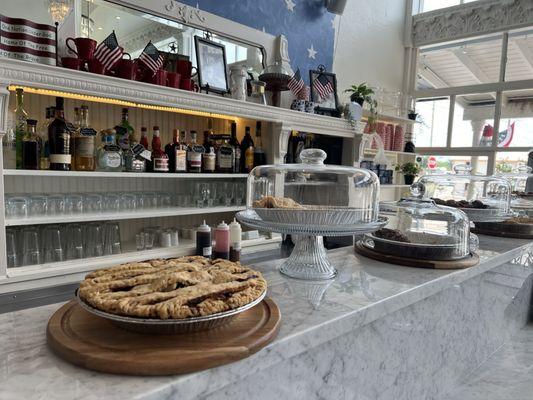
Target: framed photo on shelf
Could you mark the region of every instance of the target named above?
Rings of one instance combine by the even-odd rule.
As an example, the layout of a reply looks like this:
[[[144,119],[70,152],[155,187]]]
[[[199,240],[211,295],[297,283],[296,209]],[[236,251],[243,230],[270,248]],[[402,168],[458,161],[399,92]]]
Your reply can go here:
[[[317,113],[332,116],[338,116],[339,112],[338,107],[339,104],[337,94],[337,85],[336,76],[334,73],[326,72],[324,66],[319,66],[318,70],[310,70],[310,100],[315,103],[316,107],[315,109]]]
[[[222,94],[229,92],[226,68],[227,67],[225,51],[225,47],[222,45],[201,37],[195,35],[195,45],[198,74],[198,82],[200,89]]]

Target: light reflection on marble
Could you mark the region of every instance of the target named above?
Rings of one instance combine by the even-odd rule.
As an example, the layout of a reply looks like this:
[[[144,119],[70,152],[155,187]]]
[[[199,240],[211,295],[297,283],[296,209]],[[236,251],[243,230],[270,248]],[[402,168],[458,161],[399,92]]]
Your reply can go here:
[[[441,271],[399,267],[356,256],[351,248],[332,251],[329,256],[340,271],[337,279],[329,284],[310,286],[287,279],[275,271],[281,260],[253,265],[264,272],[269,284],[269,294],[278,304],[282,313],[282,323],[279,335],[274,342],[258,353],[244,360],[225,366],[193,374],[171,377],[130,377],[106,375],[75,367],[55,357],[46,347],[44,333],[47,320],[60,305],[53,305],[0,315],[0,399],[134,399],[259,398],[302,398],[415,399],[407,396],[425,393],[422,383],[401,368],[414,363],[413,373],[422,375],[440,362],[463,362],[463,368],[473,368],[486,358],[488,349],[502,343],[502,328],[486,325],[497,313],[501,321],[505,320],[503,304],[508,306],[511,298],[517,299],[517,310],[506,326],[509,330],[521,318],[524,299],[517,295],[531,272],[529,267],[508,263],[526,253],[526,241],[481,237],[481,261],[478,266],[461,271]],[[465,348],[444,351],[451,337],[483,337],[491,328],[494,332],[473,345],[469,362],[460,361]],[[473,322],[481,314],[483,322],[472,327],[454,328]],[[452,370],[443,379],[450,384],[458,378]],[[431,346],[423,341],[429,333],[437,339]],[[443,334],[450,323],[454,327],[452,332]],[[299,395],[288,396],[283,390],[289,390]],[[258,395],[257,388],[263,388],[264,397]],[[413,349],[421,359],[414,361]],[[402,374],[410,378],[404,381]]]

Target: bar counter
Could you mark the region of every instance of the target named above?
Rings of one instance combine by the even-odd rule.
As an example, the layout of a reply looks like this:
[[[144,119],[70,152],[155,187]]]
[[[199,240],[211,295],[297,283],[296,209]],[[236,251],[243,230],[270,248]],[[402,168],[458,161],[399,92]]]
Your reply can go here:
[[[531,241],[480,236],[479,265],[463,270],[435,270],[404,267],[374,261],[355,254],[352,247],[332,250],[329,254],[339,273],[336,279],[328,282],[308,282],[286,278],[275,270],[283,259],[259,262],[251,265],[264,273],[269,285],[269,296],[279,305],[282,315],[280,332],[274,341],[261,351],[243,360],[194,374],[162,377],[137,377],[102,374],[74,366],[58,358],[47,348],[45,336],[46,323],[61,303],[7,313],[0,315],[0,334],[4,339],[0,345],[0,399],[122,399],[362,399],[444,399],[465,374],[476,368],[526,324],[530,302],[533,261],[533,245]]]

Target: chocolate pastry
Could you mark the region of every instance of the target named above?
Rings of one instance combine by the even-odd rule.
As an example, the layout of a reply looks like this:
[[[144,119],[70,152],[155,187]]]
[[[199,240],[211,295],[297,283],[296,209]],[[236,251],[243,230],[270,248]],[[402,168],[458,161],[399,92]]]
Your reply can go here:
[[[490,207],[481,201],[477,200],[472,201],[462,200],[457,201],[452,199],[448,200],[443,200],[439,198],[431,198],[437,205],[442,205],[456,208],[479,209],[486,209]]]
[[[395,241],[399,242],[410,243],[410,241],[408,237],[398,230],[391,229],[387,228],[381,228],[381,229],[375,232],[374,233],[375,236],[379,238]]]
[[[167,319],[178,319],[209,315],[241,307],[255,300],[265,292],[267,285],[261,273],[236,263],[220,259],[212,260],[199,256],[191,256],[165,260],[152,260],[125,264],[98,270],[88,274],[80,284],[79,295],[83,301],[100,310],[114,314],[144,318]]]

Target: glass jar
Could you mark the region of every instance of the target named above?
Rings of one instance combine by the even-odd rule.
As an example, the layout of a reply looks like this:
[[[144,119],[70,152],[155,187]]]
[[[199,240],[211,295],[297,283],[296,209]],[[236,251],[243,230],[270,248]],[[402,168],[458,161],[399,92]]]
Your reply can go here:
[[[432,200],[424,197],[425,187],[423,183],[414,183],[411,187],[411,196],[395,202],[384,202],[380,204],[380,214],[388,219],[386,227],[370,234],[365,234],[361,245],[372,249],[377,252],[398,257],[431,260],[453,260],[462,259],[469,256],[471,252],[475,252],[479,244],[476,236],[470,233],[470,221],[464,212],[456,208],[438,205]]]
[[[493,176],[472,175],[470,165],[457,165],[454,169],[456,174],[446,174],[424,175],[417,181],[425,185],[425,197],[433,199],[437,205],[443,205],[460,209],[474,222],[496,222],[506,220],[512,215],[510,210],[511,186],[507,180],[501,177]]]
[[[258,80],[253,80],[250,82],[251,86],[251,94],[249,100],[250,101],[254,103],[265,105],[267,104],[265,95],[266,83]]]
[[[246,101],[247,95],[247,80],[248,74],[245,66],[241,65],[232,65],[230,68],[230,82],[231,98],[238,100]]]

